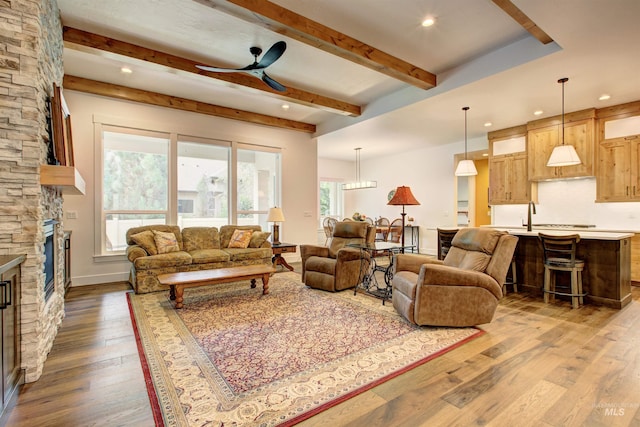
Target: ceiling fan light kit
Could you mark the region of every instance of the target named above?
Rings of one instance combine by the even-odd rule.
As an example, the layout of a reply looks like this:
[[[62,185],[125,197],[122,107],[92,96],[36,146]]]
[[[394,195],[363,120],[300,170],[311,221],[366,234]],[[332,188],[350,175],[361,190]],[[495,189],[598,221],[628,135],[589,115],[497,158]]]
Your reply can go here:
[[[251,75],[260,79],[273,89],[280,92],[285,92],[287,88],[266,74],[265,69],[272,64],[282,56],[286,49],[286,43],[283,41],[278,41],[267,51],[259,62],[257,58],[262,52],[262,48],[254,46],[249,48],[250,52],[254,57],[254,62],[246,67],[234,69],[215,67],[200,65],[195,66],[201,70],[213,72],[239,72]]]

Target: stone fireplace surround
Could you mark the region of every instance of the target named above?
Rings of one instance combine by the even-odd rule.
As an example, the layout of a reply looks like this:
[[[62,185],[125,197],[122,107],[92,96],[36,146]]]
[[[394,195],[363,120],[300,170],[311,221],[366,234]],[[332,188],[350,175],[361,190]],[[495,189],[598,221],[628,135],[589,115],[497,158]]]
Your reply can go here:
[[[40,164],[46,164],[49,143],[46,100],[51,96],[54,83],[61,85],[63,76],[63,52],[62,25],[56,0],[11,0],[0,9],[0,57],[2,61],[0,72],[0,163],[0,254],[26,254],[26,259],[22,266],[21,324],[22,340],[22,365],[27,383],[36,381],[40,376],[64,314],[63,199],[59,189],[40,185]],[[53,219],[59,222],[54,231],[55,261],[55,288],[50,298],[45,301],[44,284],[44,244],[45,240],[44,223],[45,219]]]

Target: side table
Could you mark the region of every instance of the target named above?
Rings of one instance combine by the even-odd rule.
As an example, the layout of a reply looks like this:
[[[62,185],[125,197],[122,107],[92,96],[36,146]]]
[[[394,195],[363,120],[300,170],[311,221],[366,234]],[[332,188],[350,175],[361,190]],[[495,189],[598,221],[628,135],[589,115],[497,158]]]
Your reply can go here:
[[[292,271],[295,269],[292,266],[288,264],[284,257],[282,257],[282,253],[295,253],[297,250],[297,245],[293,244],[285,243],[281,243],[277,244],[272,244],[272,250],[273,254],[272,263],[275,269],[277,265],[281,265]]]

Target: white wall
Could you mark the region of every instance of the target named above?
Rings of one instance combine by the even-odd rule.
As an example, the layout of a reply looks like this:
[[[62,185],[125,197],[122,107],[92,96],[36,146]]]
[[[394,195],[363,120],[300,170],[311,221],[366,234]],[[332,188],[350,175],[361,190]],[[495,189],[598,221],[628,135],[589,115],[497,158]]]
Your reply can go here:
[[[577,179],[539,182],[538,187],[538,202],[536,206],[536,214],[532,218],[532,224],[577,224],[594,225],[600,229],[627,231],[640,231],[640,203],[595,203],[596,193],[596,182],[595,178]],[[527,205],[494,206],[493,223],[497,225],[520,225],[527,220]]]
[[[72,231],[72,282],[74,286],[127,280],[130,264],[122,255],[106,260],[94,257],[94,229],[95,225],[94,198],[100,196],[95,189],[95,172],[94,164],[95,148],[93,120],[94,115],[116,118],[123,123],[140,123],[151,129],[168,130],[189,135],[255,144],[282,148],[282,207],[287,221],[281,225],[281,241],[295,244],[315,242],[317,225],[317,143],[308,134],[278,129],[204,115],[106,98],[68,90],[64,94],[72,116],[74,154],[76,167],[86,181],[87,189],[85,196],[64,195],[64,229]],[[77,211],[77,219],[67,219],[68,211]],[[299,259],[299,253],[287,255],[287,260],[294,261]]]
[[[401,185],[410,187],[413,194],[421,204],[417,206],[405,206],[406,216],[415,218],[414,224],[420,226],[420,253],[436,254],[436,228],[442,226],[456,226],[455,203],[454,154],[464,152],[464,143],[460,142],[436,147],[427,148],[380,158],[361,161],[361,176],[363,180],[377,180],[377,188],[372,189],[354,190],[345,192],[345,215],[350,216],[356,211],[371,217],[385,216],[391,220],[401,217],[402,206],[387,206],[387,194]],[[335,177],[343,171],[341,163],[327,159],[320,159],[318,172],[320,177]],[[469,141],[470,151],[488,148],[486,138],[481,138]],[[347,171],[346,180],[350,181],[355,178],[355,162],[350,162],[351,171]]]

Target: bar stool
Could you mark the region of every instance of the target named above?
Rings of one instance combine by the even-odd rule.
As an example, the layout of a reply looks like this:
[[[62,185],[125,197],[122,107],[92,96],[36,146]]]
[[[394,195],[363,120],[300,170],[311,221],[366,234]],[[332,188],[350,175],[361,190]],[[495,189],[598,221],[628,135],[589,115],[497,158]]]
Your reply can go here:
[[[507,285],[513,285],[513,292],[516,293],[518,292],[517,286],[517,282],[516,261],[514,255],[511,262],[510,267],[507,273],[507,278],[503,286],[503,295],[507,295]]]
[[[444,260],[451,246],[451,243],[454,237],[459,230],[460,229],[445,229],[437,228],[437,245],[438,243],[437,252],[438,250],[437,257],[438,260]]]
[[[582,273],[585,264],[583,260],[576,259],[577,244],[581,240],[578,234],[561,236],[539,233],[538,236],[543,248],[544,262],[544,302],[549,303],[549,295],[559,295],[570,296],[572,300],[572,308],[578,308],[583,302],[583,297],[587,294],[583,293],[582,284]],[[556,272],[563,271],[570,272],[571,278],[570,292],[560,292],[556,291]]]

